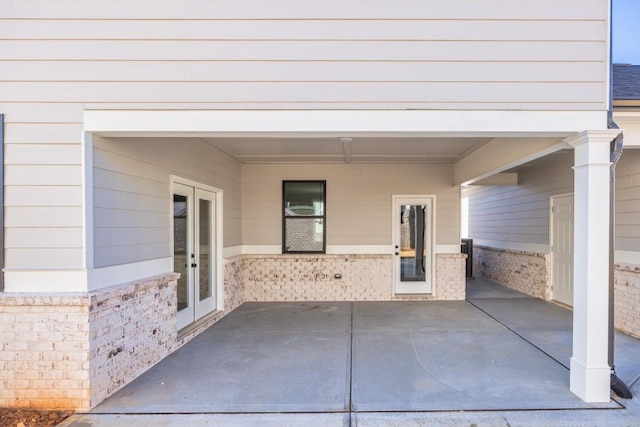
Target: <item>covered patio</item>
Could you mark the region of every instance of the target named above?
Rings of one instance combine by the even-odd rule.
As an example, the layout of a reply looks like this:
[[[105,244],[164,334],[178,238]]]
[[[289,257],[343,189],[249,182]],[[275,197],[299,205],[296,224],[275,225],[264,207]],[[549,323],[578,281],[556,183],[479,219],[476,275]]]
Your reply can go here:
[[[116,417],[123,423],[135,414],[175,414],[170,417],[209,416],[208,420],[240,420],[252,416],[284,422],[297,416],[312,417],[317,423],[341,425],[350,417],[360,417],[363,422],[374,414],[385,417],[390,414],[449,411],[597,410],[593,417],[621,412],[624,402],[586,403],[569,391],[569,358],[571,354],[572,316],[570,311],[481,279],[467,281],[467,301],[395,302],[323,302],[245,303],[87,414],[77,416],[65,425],[90,420],[95,426],[106,425]],[[621,378],[633,386],[640,375],[640,341],[619,333],[616,338],[616,365]]]

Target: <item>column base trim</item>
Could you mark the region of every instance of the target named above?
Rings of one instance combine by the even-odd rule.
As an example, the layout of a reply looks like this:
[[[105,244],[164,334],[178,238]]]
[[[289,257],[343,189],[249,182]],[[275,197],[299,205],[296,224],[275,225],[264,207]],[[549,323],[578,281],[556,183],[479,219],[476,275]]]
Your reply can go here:
[[[584,401],[590,403],[606,403],[610,402],[610,388],[611,370],[608,365],[590,366],[586,366],[572,357],[570,360],[570,391]]]

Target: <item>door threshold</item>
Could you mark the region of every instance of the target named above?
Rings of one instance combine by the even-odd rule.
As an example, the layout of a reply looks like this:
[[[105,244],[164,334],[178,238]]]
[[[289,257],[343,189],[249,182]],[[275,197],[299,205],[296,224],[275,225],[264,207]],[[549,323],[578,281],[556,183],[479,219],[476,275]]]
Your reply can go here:
[[[178,339],[192,332],[215,317],[223,314],[225,310],[214,310],[197,320],[190,324],[185,326],[177,331],[177,336]],[[216,323],[215,321],[211,324]]]

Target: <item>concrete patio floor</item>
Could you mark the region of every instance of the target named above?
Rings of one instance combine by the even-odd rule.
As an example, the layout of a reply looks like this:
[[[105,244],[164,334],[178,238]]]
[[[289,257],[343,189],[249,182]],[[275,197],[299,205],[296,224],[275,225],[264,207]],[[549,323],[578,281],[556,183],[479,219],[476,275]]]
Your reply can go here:
[[[508,289],[482,279],[468,281],[466,302],[360,302],[246,303],[88,413],[74,415],[61,426],[164,425],[272,425],[373,426],[396,425],[640,425],[640,407],[636,401],[613,400],[604,404],[587,404],[568,391],[571,344],[571,311]],[[616,360],[618,375],[636,392],[640,375],[640,341],[619,333],[616,337]]]

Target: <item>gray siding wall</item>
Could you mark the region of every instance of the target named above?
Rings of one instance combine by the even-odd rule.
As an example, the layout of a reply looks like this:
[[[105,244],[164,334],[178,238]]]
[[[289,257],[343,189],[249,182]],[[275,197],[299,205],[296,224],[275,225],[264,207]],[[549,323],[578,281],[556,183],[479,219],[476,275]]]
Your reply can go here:
[[[309,2],[293,0],[156,1],[12,0],[3,2],[0,11],[0,109],[6,120],[6,269],[82,269],[82,186],[81,144],[83,109],[182,108],[397,109],[418,108],[439,109],[604,110],[606,97],[607,0],[455,0],[441,1],[403,0],[391,2],[362,0]],[[138,257],[104,256],[103,263],[132,261]]]
[[[94,261],[96,267],[100,267],[171,256],[170,247],[171,230],[170,225],[172,202],[170,190],[170,178],[171,174],[219,188],[224,191],[223,203],[224,209],[224,246],[241,245],[240,214],[240,165],[226,155],[195,139],[161,139],[151,138],[129,139],[95,138],[94,145]]]
[[[473,186],[462,191],[462,197],[469,197],[469,237],[479,239],[502,242],[506,247],[511,247],[513,243],[549,245],[549,197],[558,194],[573,193],[573,152],[569,151],[564,154],[553,155],[535,162],[533,166],[520,169],[519,186]],[[625,150],[616,170],[616,250],[640,251],[640,150]]]
[[[617,167],[616,180],[616,249],[628,251],[640,251],[640,150],[636,149],[624,151]]]
[[[573,193],[573,151],[566,151],[561,154],[556,154],[535,162],[533,166],[519,168],[519,186],[473,186],[463,191],[463,197],[469,197],[469,238],[502,242],[509,248],[511,243],[521,243],[543,245],[549,245],[549,195]]]
[[[243,242],[247,245],[280,245],[282,240],[282,180],[327,180],[327,245],[390,245],[392,241],[392,195],[436,195],[436,243],[445,245],[459,244],[459,213],[460,193],[458,187],[453,185],[453,169],[451,165],[242,165]]]

